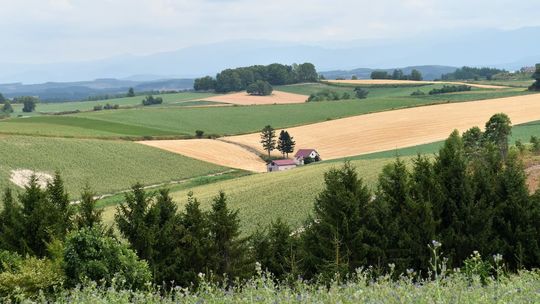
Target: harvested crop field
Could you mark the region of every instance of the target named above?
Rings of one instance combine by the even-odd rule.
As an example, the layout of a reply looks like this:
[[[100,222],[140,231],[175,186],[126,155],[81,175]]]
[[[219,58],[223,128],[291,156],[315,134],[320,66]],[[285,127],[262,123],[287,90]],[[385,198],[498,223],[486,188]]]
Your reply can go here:
[[[222,95],[215,96],[204,98],[198,100],[205,101],[209,101],[227,103],[241,105],[257,105],[280,104],[303,103],[307,100],[308,96],[298,94],[290,93],[279,91],[274,90],[271,96],[256,96],[250,95],[245,92],[234,93]]]
[[[504,89],[509,87],[497,85],[478,84],[459,82],[423,81],[402,80],[382,79],[361,79],[359,80],[328,80],[327,82],[331,83],[344,84],[372,85],[389,85],[396,84],[394,85],[415,84],[438,84],[461,85],[467,85],[472,87],[488,89]]]
[[[463,131],[473,126],[483,126],[492,114],[503,112],[508,114],[514,124],[523,123],[540,119],[540,94],[529,95],[478,101],[428,106],[363,115],[297,127],[287,129],[296,141],[296,148],[316,148],[323,159],[333,159],[418,145],[445,139],[455,129]],[[226,137],[225,140],[244,146],[252,147],[262,152],[259,142],[261,136],[257,133],[245,135]]]
[[[188,156],[192,158],[228,167],[241,169],[256,172],[266,172],[266,164],[258,155],[247,150],[237,145],[217,140],[205,139],[192,139],[190,140],[167,140],[145,141],[140,141],[139,143]]]

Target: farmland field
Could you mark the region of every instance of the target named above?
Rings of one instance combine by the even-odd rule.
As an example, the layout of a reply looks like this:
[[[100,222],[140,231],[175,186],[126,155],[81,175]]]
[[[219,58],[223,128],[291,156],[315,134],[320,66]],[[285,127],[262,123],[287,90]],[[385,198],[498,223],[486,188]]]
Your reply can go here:
[[[13,107],[15,111],[13,115],[29,115],[33,116],[42,113],[50,113],[70,111],[92,111],[94,107],[99,105],[103,106],[109,104],[113,105],[117,104],[121,107],[126,107],[141,106],[142,100],[146,97],[143,95],[139,95],[141,96],[118,98],[114,98],[105,100],[91,101],[64,102],[44,103],[38,103],[36,106],[36,112],[30,113],[31,114],[22,112],[22,105],[18,104],[14,104]],[[212,96],[216,94],[208,93],[186,92],[180,92],[182,93],[162,94],[153,95],[156,97],[161,97],[163,100],[163,105],[192,105],[192,103],[187,103],[185,102]]]
[[[323,187],[323,173],[333,167],[342,165],[338,163],[323,163],[301,167],[293,170],[266,174],[259,174],[242,177],[183,190],[172,193],[173,198],[181,205],[185,204],[188,192],[193,191],[195,197],[199,199],[204,210],[210,208],[212,198],[221,190],[225,191],[229,199],[228,204],[231,209],[240,209],[240,217],[244,232],[251,232],[260,225],[264,226],[279,217],[296,227],[300,226],[312,208],[314,198]],[[359,173],[369,185],[373,185],[383,165],[389,163],[393,159],[379,159],[377,160],[360,160],[352,162],[358,169]],[[111,222],[115,211],[115,206],[109,206],[104,209],[104,217],[107,222]]]
[[[297,148],[316,148],[324,159],[332,159],[394,149],[432,142],[443,139],[454,129],[462,131],[476,125],[483,126],[490,116],[496,113],[503,112],[509,115],[514,124],[518,124],[533,121],[540,119],[540,94],[529,95],[462,103],[446,104],[375,113],[287,129],[295,139]],[[258,133],[228,137],[224,140],[261,150]]]
[[[2,158],[0,162],[0,190],[9,185],[14,186],[9,181],[12,170],[27,169],[52,174],[57,170],[61,172],[69,192],[76,196],[87,182],[97,193],[106,193],[128,189],[134,182],[140,182],[146,185],[162,183],[228,171],[228,168],[223,167],[188,158],[183,156],[130,142],[56,138],[8,136],[1,136],[0,141],[0,154]]]
[[[419,84],[417,85],[428,84],[435,84],[458,85],[468,85],[472,87],[482,88],[487,89],[502,89],[507,87],[505,86],[496,85],[490,84],[486,84],[468,83],[456,81],[421,81],[403,80],[381,79],[361,79],[357,80],[327,80],[327,82],[331,83],[351,85],[412,85]]]
[[[426,92],[437,85],[419,87],[377,88],[371,89],[367,99],[302,103],[297,104],[192,108],[170,105],[163,106],[83,113],[71,115],[18,118],[0,121],[0,133],[9,134],[78,137],[128,137],[141,138],[147,136],[176,137],[183,138],[193,136],[196,130],[202,130],[206,133],[219,136],[249,133],[259,131],[266,123],[278,128],[284,128],[374,112],[439,103],[482,99],[525,94],[521,89],[489,90],[474,90],[470,92],[449,94],[442,96],[425,95],[413,98],[410,93],[418,89]],[[330,86],[314,84],[279,87],[285,90],[308,93]],[[333,89],[352,92],[352,88],[331,87]]]
[[[233,93],[223,95],[211,96],[199,100],[206,101],[228,103],[232,104],[241,105],[253,105],[276,104],[304,103],[308,97],[308,96],[274,90],[271,95],[267,96],[254,96],[250,95],[245,92]]]

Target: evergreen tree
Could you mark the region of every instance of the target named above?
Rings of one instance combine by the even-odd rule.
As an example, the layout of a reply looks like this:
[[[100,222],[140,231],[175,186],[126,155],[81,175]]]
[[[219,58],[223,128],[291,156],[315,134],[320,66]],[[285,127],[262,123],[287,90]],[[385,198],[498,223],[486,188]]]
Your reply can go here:
[[[24,224],[22,221],[21,207],[14,199],[11,189],[6,188],[3,197],[3,208],[0,214],[0,248],[10,251],[17,252],[21,252],[24,247],[23,239],[21,237],[23,233]]]
[[[477,249],[475,245],[470,243],[470,235],[467,235],[467,230],[466,215],[472,205],[472,191],[468,176],[465,156],[462,138],[456,129],[445,142],[444,146],[439,151],[434,168],[437,180],[441,190],[441,200],[435,203],[433,207],[438,211],[440,218],[440,224],[438,232],[445,251],[448,255],[450,259],[450,267],[458,267],[460,262],[470,255],[473,251]]]
[[[125,95],[128,97],[134,97],[135,95],[134,89],[131,87],[130,87],[127,94]]]
[[[50,217],[48,215],[52,208],[47,199],[47,193],[40,188],[36,176],[31,176],[28,184],[25,188],[23,193],[19,197],[22,207],[21,211],[22,217],[21,224],[22,222],[23,229],[20,237],[21,237],[23,244],[22,248],[19,248],[18,252],[24,255],[26,254],[35,255],[42,257],[46,255],[46,244],[52,240],[50,232],[49,221]]]
[[[245,239],[240,238],[240,221],[238,217],[238,211],[231,211],[227,206],[227,201],[224,192],[220,192],[213,200],[212,208],[208,216],[209,222],[209,232],[211,243],[209,262],[211,271],[219,278],[226,276],[230,278],[246,277],[252,271],[253,266],[246,252],[248,252]]]
[[[263,270],[271,272],[278,280],[282,280],[293,275],[298,274],[297,263],[298,265],[297,245],[295,239],[291,236],[292,232],[289,226],[279,218],[276,221],[271,223],[267,231],[258,231],[251,237],[256,261],[260,263]]]
[[[1,109],[1,113],[2,112],[6,114],[10,114],[14,112],[14,111],[9,101],[6,100],[3,105]]]
[[[46,194],[47,200],[47,205],[52,208],[46,213],[41,216],[47,217],[51,227],[55,231],[51,231],[55,239],[63,240],[72,227],[74,211],[70,204],[69,197],[65,189],[64,184],[59,172],[56,172],[52,181],[47,184]]]
[[[278,139],[276,149],[281,152],[283,157],[285,157],[285,150],[284,146],[286,145],[286,138],[285,131],[283,130],[281,130]]]
[[[182,276],[177,283],[186,285],[197,282],[199,273],[208,273],[209,269],[208,270],[209,251],[211,247],[209,235],[209,222],[205,213],[200,208],[200,202],[195,198],[190,191],[184,213],[181,214],[181,222],[185,230],[185,235],[182,240],[183,253],[182,251],[183,261],[183,265],[181,268]]]
[[[102,225],[102,209],[96,209],[96,201],[94,198],[95,194],[86,186],[83,190],[79,207],[79,211],[75,218],[75,223],[77,228],[80,229],[85,227],[90,228]]]
[[[316,198],[313,213],[314,217],[309,219],[305,224],[306,230],[302,236],[302,263],[305,274],[309,277],[313,277],[320,273],[330,278],[336,273],[342,274],[353,271],[357,268],[365,265],[369,249],[369,245],[363,241],[366,233],[365,220],[371,196],[369,191],[357,174],[354,167],[347,161],[341,169],[332,169],[324,174],[325,188]]]
[[[537,201],[529,199],[526,177],[523,166],[516,153],[510,153],[505,163],[504,168],[500,177],[499,198],[496,202],[493,229],[499,237],[499,242],[496,249],[498,253],[503,254],[504,260],[509,265],[511,269],[515,270],[525,267],[538,267],[540,264],[540,232],[535,226],[535,218],[539,209]]]
[[[261,143],[263,147],[268,153],[268,159],[270,159],[270,153],[276,148],[275,131],[269,124],[262,129],[261,134]]]
[[[289,131],[282,130],[280,133],[277,144],[277,150],[281,152],[284,158],[286,156],[288,159],[288,154],[294,152],[295,142],[288,132]]]

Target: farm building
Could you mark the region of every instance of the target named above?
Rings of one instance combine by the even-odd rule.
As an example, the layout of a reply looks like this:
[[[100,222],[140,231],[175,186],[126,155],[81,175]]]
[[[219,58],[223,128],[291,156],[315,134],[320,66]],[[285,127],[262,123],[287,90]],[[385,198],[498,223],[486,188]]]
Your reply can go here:
[[[287,159],[284,159],[280,160],[275,160],[268,164],[267,167],[268,172],[281,171],[288,170],[296,167],[297,165],[295,161],[296,160]]]
[[[297,165],[302,165],[307,164],[312,162],[316,162],[321,160],[320,155],[315,149],[299,149],[295,155],[294,160]]]

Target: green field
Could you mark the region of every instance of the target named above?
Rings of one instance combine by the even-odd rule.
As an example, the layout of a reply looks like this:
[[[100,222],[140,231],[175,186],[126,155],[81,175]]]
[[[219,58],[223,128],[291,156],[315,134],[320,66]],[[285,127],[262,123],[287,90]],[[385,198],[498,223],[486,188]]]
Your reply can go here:
[[[207,134],[221,136],[257,132],[265,125],[269,124],[277,128],[289,127],[374,112],[439,103],[456,102],[527,94],[521,89],[491,90],[476,89],[469,92],[411,97],[410,93],[418,89],[428,92],[433,85],[417,87],[388,87],[371,89],[368,99],[361,99],[278,105],[217,107],[189,108],[171,105],[153,107],[81,113],[72,115],[35,117],[12,119],[0,121],[0,133],[9,134],[50,136],[73,137],[110,137],[114,138],[129,137],[135,138],[150,137],[173,137],[186,138],[194,135],[195,130],[203,130]],[[306,94],[330,86],[322,84],[303,84],[278,87],[293,92]],[[331,87],[339,90],[353,92],[351,87]]]
[[[56,169],[60,171],[65,181],[68,191],[76,197],[87,182],[97,193],[108,193],[128,189],[134,182],[140,182],[146,185],[169,182],[223,172],[230,169],[189,158],[176,154],[130,142],[57,138],[2,136],[0,140],[0,154],[2,158],[0,162],[0,190],[9,185],[14,186],[9,180],[12,170],[25,169],[53,174]]]
[[[292,170],[267,174],[257,174],[174,191],[172,193],[173,198],[181,205],[186,204],[188,191],[193,191],[195,197],[199,199],[204,210],[210,208],[212,198],[222,190],[226,193],[229,199],[229,207],[233,209],[239,209],[243,232],[252,232],[259,225],[265,226],[275,219],[280,217],[295,227],[299,227],[312,209],[314,200],[318,192],[323,189],[323,174],[332,167],[341,166],[341,163],[320,163],[320,164],[305,166]],[[377,160],[360,160],[352,162],[358,169],[359,173],[369,185],[373,185],[383,165],[392,161],[392,159],[381,159]],[[115,206],[107,206],[103,215],[107,223],[111,223],[116,209]]]
[[[142,106],[141,104],[145,96],[136,96],[134,97],[116,98],[112,99],[93,101],[62,102],[48,103],[38,103],[36,106],[36,111],[32,113],[26,113],[22,112],[22,105],[18,104],[13,104],[14,111],[13,116],[21,115],[30,116],[40,115],[40,113],[52,113],[72,111],[92,111],[95,106],[99,105],[103,106],[107,104],[113,105],[117,104],[121,107],[127,107]],[[208,93],[186,92],[180,92],[182,93],[162,94],[153,95],[156,97],[161,97],[163,100],[163,105],[187,106],[195,104],[187,102],[189,101],[213,96],[216,94]],[[210,104],[207,102],[197,102],[197,104]]]

